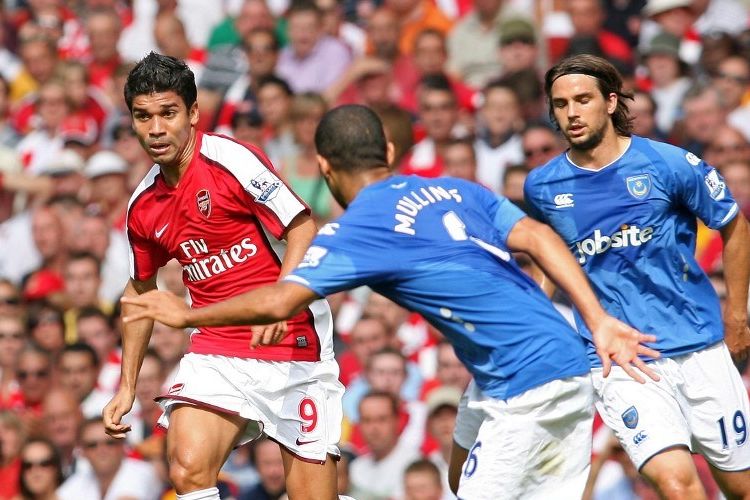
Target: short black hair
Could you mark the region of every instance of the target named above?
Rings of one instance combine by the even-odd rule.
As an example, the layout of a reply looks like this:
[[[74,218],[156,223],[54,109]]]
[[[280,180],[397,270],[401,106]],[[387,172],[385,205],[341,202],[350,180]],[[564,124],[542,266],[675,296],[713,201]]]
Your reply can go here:
[[[366,106],[358,105],[344,105],[329,111],[322,118],[316,130],[315,137],[315,143],[318,153],[326,159],[334,169],[353,172],[388,166],[387,155],[387,143],[382,123],[376,113]]]
[[[197,89],[194,75],[185,62],[173,57],[150,52],[147,56],[137,63],[128,75],[124,90],[124,96],[128,108],[132,113],[132,104],[135,97],[139,95],[173,91],[180,96],[189,110],[197,100]]]
[[[291,88],[287,81],[277,76],[273,75],[268,75],[259,79],[257,85],[257,93],[266,86],[273,85],[278,86],[289,97],[293,96],[294,92]]]
[[[93,347],[88,344],[84,342],[77,342],[72,344],[66,345],[62,350],[58,357],[58,362],[61,361],[63,356],[67,353],[83,353],[88,355],[94,367],[99,367],[100,361],[98,356],[96,352]]]

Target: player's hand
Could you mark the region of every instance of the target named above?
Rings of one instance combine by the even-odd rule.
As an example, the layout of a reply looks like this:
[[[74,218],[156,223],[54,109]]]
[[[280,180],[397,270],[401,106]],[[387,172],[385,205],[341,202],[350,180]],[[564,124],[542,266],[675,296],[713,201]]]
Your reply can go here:
[[[750,328],[748,328],[747,321],[744,317],[736,319],[725,317],[724,320],[725,338],[725,342],[734,360],[739,361],[746,359],[750,350]]]
[[[597,354],[602,359],[603,376],[608,377],[613,362],[620,366],[630,377],[640,383],[646,382],[636,371],[634,367],[655,381],[659,381],[659,377],[639,356],[646,356],[656,359],[660,357],[659,352],[644,345],[644,343],[657,341],[655,336],[644,334],[611,316],[607,315],[592,331],[593,338]]]
[[[252,339],[250,345],[251,349],[255,348],[259,345],[271,345],[279,343],[286,335],[288,331],[288,327],[286,321],[281,321],[276,323],[265,325],[255,325],[251,327],[252,333]]]
[[[122,424],[120,419],[131,410],[135,396],[134,392],[132,392],[120,389],[111,400],[104,408],[102,412],[103,421],[106,433],[114,438],[121,439],[126,437],[126,433],[131,430],[130,424]]]
[[[189,308],[184,299],[166,291],[152,290],[137,296],[131,297],[122,297],[121,302],[131,307],[123,318],[123,323],[128,323],[138,321],[144,319],[151,319],[175,328],[187,328],[187,315]]]

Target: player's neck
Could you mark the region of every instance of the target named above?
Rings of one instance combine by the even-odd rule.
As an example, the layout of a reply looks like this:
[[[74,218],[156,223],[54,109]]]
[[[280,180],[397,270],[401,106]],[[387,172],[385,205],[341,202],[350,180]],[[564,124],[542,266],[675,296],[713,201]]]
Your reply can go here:
[[[194,128],[191,128],[191,132],[183,149],[171,164],[160,164],[160,168],[165,181],[169,186],[176,187],[184,175],[192,160],[196,142],[196,132]]]
[[[592,148],[584,150],[571,148],[568,153],[569,159],[579,167],[592,170],[599,170],[611,164],[620,157],[630,144],[631,137],[617,135],[613,129],[607,133],[599,144]]]
[[[349,177],[345,190],[344,194],[348,202],[351,202],[361,190],[370,185],[381,181],[391,176],[393,171],[386,167],[379,167],[359,172]]]

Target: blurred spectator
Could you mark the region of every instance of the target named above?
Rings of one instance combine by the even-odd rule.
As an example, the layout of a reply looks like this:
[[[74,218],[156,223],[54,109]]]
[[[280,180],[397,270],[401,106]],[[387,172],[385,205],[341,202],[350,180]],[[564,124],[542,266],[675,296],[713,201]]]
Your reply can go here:
[[[525,181],[529,171],[526,165],[520,164],[518,165],[509,165],[505,170],[503,174],[503,186],[501,194],[507,198],[524,211],[526,209],[523,190]]]
[[[58,56],[54,41],[44,35],[36,35],[22,40],[19,47],[19,53],[23,66],[23,70],[30,78],[30,85],[23,91],[14,88],[15,99],[23,97],[27,95],[52,79],[58,62]]]
[[[99,128],[94,119],[82,113],[73,113],[71,109],[69,113],[62,121],[59,128],[59,136],[63,143],[63,147],[72,150],[81,156],[84,160],[88,160],[99,149]]]
[[[394,145],[394,156],[392,168],[397,168],[401,163],[404,157],[413,145],[414,138],[413,133],[411,117],[407,111],[397,107],[390,107],[388,108],[376,110],[383,124],[386,139]]]
[[[21,462],[20,453],[25,437],[24,426],[22,420],[15,413],[8,411],[0,411],[0,498],[9,499],[17,496],[20,490],[19,485],[21,473]]]
[[[281,452],[278,444],[264,436],[252,443],[252,461],[260,477],[260,483],[255,487],[242,496],[239,500],[276,500],[282,497],[285,492],[285,478]]]
[[[327,104],[320,94],[309,92],[293,96],[290,115],[292,132],[294,140],[294,148],[279,158],[278,166],[280,167],[284,180],[288,183],[294,192],[310,206],[313,216],[319,224],[325,222],[331,217],[334,201],[319,170],[315,146],[315,131],[318,123],[327,109]]]
[[[509,17],[504,20],[500,27],[499,50],[499,60],[501,71],[498,76],[509,74],[529,69],[536,70],[538,59],[537,39],[534,27],[530,21],[525,18],[517,17]]]
[[[664,134],[668,136],[678,115],[680,105],[684,96],[691,84],[690,80],[687,76],[688,72],[688,65],[680,58],[679,47],[679,38],[673,34],[665,32],[654,37],[643,55],[653,87],[651,91],[653,97],[657,104],[656,119],[657,128]]]
[[[261,148],[263,144],[263,118],[257,110],[248,111],[244,111],[237,109],[233,114],[230,121],[231,135],[239,141],[254,145]]]
[[[59,375],[59,383],[61,387],[68,390],[75,395],[80,405],[84,418],[91,418],[100,415],[102,410],[112,396],[111,392],[102,391],[96,388],[96,384],[100,363],[95,351],[88,344],[79,342],[65,346],[57,361],[57,371]]]
[[[740,52],[740,44],[736,38],[724,32],[710,32],[702,36],[703,49],[701,53],[701,58],[699,63],[700,69],[705,75],[713,75],[717,73],[720,63],[726,59]]]
[[[149,349],[144,356],[142,365],[138,375],[136,390],[137,405],[140,411],[134,417],[135,422],[131,431],[134,435],[132,441],[139,443],[147,439],[149,442],[140,444],[139,451],[147,456],[162,453],[164,433],[154,433],[157,422],[162,413],[161,407],[154,399],[166,392],[162,390],[164,383],[164,364],[154,350]]]
[[[264,0],[244,0],[236,16],[228,16],[219,24],[214,28],[207,43],[207,49],[212,50],[223,45],[236,46],[240,44],[252,30],[259,29],[274,29],[274,19],[272,14]]]
[[[55,493],[57,489],[63,482],[63,476],[61,458],[59,453],[52,442],[44,438],[32,438],[25,443],[20,453],[21,465],[21,472],[19,486],[22,500],[47,500],[56,498]]]
[[[425,137],[414,145],[401,164],[401,174],[406,175],[414,174],[426,177],[439,177],[443,172],[442,149],[453,136],[459,117],[457,98],[447,78],[443,75],[431,75],[423,78],[418,89],[419,120],[425,131]]]
[[[141,500],[157,500],[162,492],[162,487],[151,464],[130,458],[126,458],[122,441],[114,439],[105,433],[101,417],[99,417],[86,420],[81,426],[80,439],[84,457],[88,466],[81,464],[56,492],[60,500],[79,500],[83,498],[113,500],[125,497]]]
[[[293,92],[286,81],[275,76],[266,76],[259,81],[257,90],[258,108],[266,126],[266,138],[265,151],[275,166],[280,158],[294,147],[294,142],[290,119],[290,111],[292,102]]]
[[[195,76],[195,81],[200,81],[204,67],[203,65],[206,55],[202,49],[192,46],[186,32],[184,24],[175,12],[164,11],[158,14],[154,22],[154,38],[160,53],[180,59],[184,60]]]
[[[39,347],[56,357],[65,345],[65,331],[62,310],[46,300],[42,299],[31,303],[28,308],[27,325],[31,341]]]
[[[633,93],[633,102],[628,104],[629,113],[632,118],[633,130],[633,134],[644,137],[656,140],[665,141],[665,137],[657,130],[655,118],[657,105],[654,99],[648,92],[638,91]],[[684,107],[686,114],[688,110]],[[684,106],[686,101],[682,101]]]
[[[105,217],[89,211],[83,215],[76,225],[75,232],[76,236],[71,245],[71,251],[78,253],[88,251],[101,262],[101,283],[98,294],[105,302],[112,303],[118,300],[122,293],[124,286],[129,276],[128,249],[126,238],[122,232],[113,228]]]
[[[320,10],[322,14],[322,21],[323,31],[329,36],[339,39],[346,44],[352,53],[358,57],[365,53],[366,37],[364,30],[355,24],[345,20],[341,0],[315,0],[316,5]]]
[[[445,487],[441,481],[440,472],[435,464],[428,460],[424,459],[420,459],[410,464],[404,471],[404,500],[437,500],[454,498],[448,489],[448,496],[444,495]]]
[[[350,467],[350,474],[353,496],[359,500],[385,500],[392,497],[399,497],[403,488],[403,473],[409,463],[418,458],[418,451],[412,444],[399,439],[398,402],[392,394],[384,392],[371,392],[362,399],[359,406],[361,433],[370,452],[353,460]]]
[[[501,12],[502,0],[478,0],[473,3],[473,9],[456,23],[448,36],[449,65],[451,72],[460,76],[462,80],[475,88],[482,88],[497,72],[496,55],[501,29]]]
[[[443,498],[447,499],[456,498],[451,494],[448,479],[448,472],[453,442],[453,434],[455,427],[459,401],[463,390],[447,385],[434,390],[430,393],[426,402],[428,415],[427,420],[427,430],[438,446],[428,457],[432,464],[436,465],[437,480],[442,486]]]
[[[699,32],[705,45],[706,35],[710,36],[713,33],[725,33],[733,35],[737,35],[747,28],[749,19],[746,5],[736,0],[693,0],[691,7],[697,18],[694,24],[695,29]]]
[[[72,196],[77,197],[81,195],[86,181],[82,174],[84,166],[84,159],[76,152],[72,149],[63,149],[55,158],[41,168],[40,175],[52,177],[54,189],[53,196]]]
[[[63,82],[57,79],[51,79],[41,85],[36,102],[36,108],[39,122],[34,124],[34,130],[28,132],[21,141],[17,144],[16,149],[21,159],[23,165],[31,174],[37,174],[46,165],[52,162],[63,148],[63,142],[59,129],[69,110],[65,94],[65,88]]]
[[[116,390],[119,384],[120,373],[121,355],[118,345],[119,337],[112,324],[111,318],[98,307],[89,305],[81,308],[78,312],[76,321],[77,339],[87,344],[93,348],[100,364],[98,373],[97,386],[104,391],[112,393]]]
[[[663,31],[677,38],[680,57],[690,65],[698,62],[701,50],[699,36],[693,27],[696,17],[693,7],[693,0],[649,0],[642,11],[642,15],[647,21],[643,23],[641,30],[640,43],[641,48],[648,46],[654,37]]]
[[[10,117],[11,102],[10,97],[10,84],[6,79],[0,76],[0,145],[11,148],[15,147],[20,139],[18,132],[11,122]],[[3,64],[2,57],[2,48],[0,48],[0,64]],[[2,67],[0,67],[0,75],[2,74]]]
[[[101,263],[93,254],[86,252],[71,254],[65,266],[64,278],[67,297],[69,301],[69,308],[66,312],[66,340],[75,339],[76,324],[74,324],[79,310],[85,307],[105,307],[111,311],[111,305],[103,302],[99,297],[99,290],[101,283],[100,267]]]
[[[163,363],[164,378],[161,393],[167,393],[178,368],[179,361],[186,352],[189,342],[189,337],[184,330],[170,327],[161,323],[155,322],[153,328],[150,345]]]
[[[723,164],[719,170],[724,179],[729,190],[743,213],[747,216],[750,212],[750,161],[730,161]]]
[[[750,144],[743,134],[739,130],[732,126],[728,125],[723,125],[718,127],[711,142],[707,145],[704,155],[705,161],[711,165],[720,168],[725,164],[731,161],[746,161],[750,160]]]
[[[475,146],[477,157],[477,177],[481,183],[496,193],[501,193],[503,173],[508,164],[523,162],[523,154],[519,132],[524,128],[518,97],[512,88],[501,82],[496,81],[489,84],[483,91],[484,100],[480,112],[480,123]]]
[[[12,315],[7,313],[0,313],[0,409],[11,407],[15,405],[20,397],[20,389],[17,378],[17,367],[20,353],[23,349],[27,340],[27,335],[20,315]]]
[[[351,53],[341,41],[324,33],[322,22],[322,13],[312,0],[295,0],[286,15],[288,25],[289,45],[281,50],[276,70],[279,76],[287,80],[294,92],[323,92],[341,76],[351,61]]]
[[[132,193],[143,178],[152,167],[153,163],[138,142],[129,120],[114,125],[111,129],[111,137],[112,141],[111,146],[112,151],[120,156],[128,164],[127,181],[127,192]]]
[[[529,124],[523,132],[521,138],[522,148],[525,165],[530,169],[546,164],[549,160],[565,151],[566,147],[565,143],[560,134],[547,125],[543,124]]]
[[[265,78],[274,74],[280,48],[278,38],[272,29],[266,28],[257,28],[250,32],[244,40],[244,50],[249,64],[247,72],[242,75],[234,81],[225,94],[221,111],[218,119],[218,127],[226,127],[229,116],[233,120],[235,115],[239,112],[244,114],[257,113],[258,101],[257,93],[260,81]]]
[[[567,0],[567,8],[573,28],[573,40],[589,37],[594,41],[602,56],[610,60],[616,59],[630,64],[633,59],[632,50],[626,41],[618,35],[604,28],[606,13],[601,0]]]
[[[79,403],[71,391],[60,388],[54,388],[45,395],[42,407],[42,412],[45,426],[46,434],[60,452],[64,477],[68,477],[79,468],[78,432],[83,419]]]
[[[682,105],[683,113],[683,118],[681,122],[684,137],[682,147],[699,156],[703,156],[705,150],[725,122],[726,118],[726,113],[722,103],[722,99],[718,89],[713,86],[695,85],[688,90],[684,96]],[[638,93],[636,97],[636,105],[639,94],[642,100],[650,99],[649,94]],[[636,122],[641,119],[636,113]],[[631,113],[633,113],[633,105],[630,105]]]
[[[385,0],[384,5],[395,13],[400,25],[399,50],[402,54],[410,54],[414,46],[414,40],[420,32],[428,28],[435,29],[445,34],[449,32],[452,26],[452,22],[441,12],[435,4],[428,0]]]
[[[467,139],[453,139],[446,144],[443,151],[444,175],[464,179],[473,182],[478,182],[477,177],[477,163],[473,140]]]
[[[93,155],[87,162],[84,173],[91,183],[91,195],[90,200],[99,212],[105,216],[112,228],[124,231],[129,193],[127,189],[127,174],[128,166],[124,159],[110,151],[102,151]]]
[[[11,408],[19,412],[30,426],[30,430],[36,430],[37,418],[41,416],[42,410],[42,400],[52,386],[52,361],[49,354],[34,346],[26,346],[19,355],[16,374],[20,389],[17,400],[13,402]]]
[[[99,88],[105,88],[113,78],[115,71],[121,62],[117,46],[122,29],[120,16],[114,9],[104,7],[91,10],[87,15],[85,28],[90,44],[91,57],[88,66],[91,84]]]
[[[108,111],[108,104],[105,96],[101,90],[90,85],[90,78],[86,65],[79,61],[73,60],[63,61],[58,70],[65,85],[67,99],[73,114],[79,114],[94,121],[98,130],[101,130],[105,123]]]
[[[19,316],[23,313],[23,307],[22,302],[18,288],[9,280],[0,278],[0,315]]]
[[[436,375],[435,380],[438,384],[431,384],[434,389],[435,386],[442,387],[451,387],[461,392],[465,390],[471,379],[471,375],[461,361],[459,360],[451,343],[446,340],[443,340],[438,343],[436,351],[437,361]],[[422,392],[429,398],[429,389]]]
[[[544,121],[547,114],[547,105],[539,73],[535,68],[526,68],[505,75],[499,80],[514,90],[518,98],[523,120],[527,122],[535,122]]]
[[[378,318],[363,316],[354,324],[349,333],[349,349],[343,352],[338,358],[340,369],[340,379],[346,388],[360,375],[371,356],[392,344],[393,338],[386,325]]]

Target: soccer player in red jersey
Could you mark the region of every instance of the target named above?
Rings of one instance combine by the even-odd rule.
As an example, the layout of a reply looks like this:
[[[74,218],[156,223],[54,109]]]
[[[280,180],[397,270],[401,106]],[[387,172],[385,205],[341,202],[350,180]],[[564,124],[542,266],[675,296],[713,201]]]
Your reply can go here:
[[[133,194],[128,207],[127,232],[130,248],[131,276],[123,294],[130,298],[156,288],[156,271],[174,257],[183,266],[183,278],[194,306],[204,306],[273,282],[294,269],[317,231],[308,207],[278,178],[263,152],[223,136],[201,133],[195,129],[199,119],[194,75],[182,61],[151,52],[129,73],[124,96],[131,112],[133,129],[155,164]],[[191,348],[182,360],[173,384],[160,401],[165,411],[159,423],[168,428],[167,447],[171,479],[181,500],[218,499],[217,474],[233,447],[257,437],[262,431],[282,446],[288,495],[295,499],[336,499],[335,461],[341,425],[341,387],[332,348],[332,321],[327,302],[318,300],[287,321],[267,326],[199,328],[191,333]],[[136,380],[154,323],[144,320],[125,325],[120,389],[104,410],[104,421],[108,434],[121,439],[130,428],[120,420],[132,407]],[[251,336],[259,331],[274,339],[274,345],[251,346]],[[277,255],[275,240],[286,240],[286,253]]]

